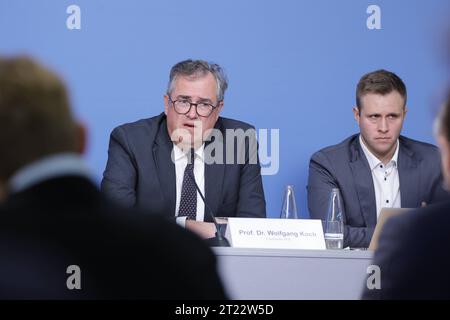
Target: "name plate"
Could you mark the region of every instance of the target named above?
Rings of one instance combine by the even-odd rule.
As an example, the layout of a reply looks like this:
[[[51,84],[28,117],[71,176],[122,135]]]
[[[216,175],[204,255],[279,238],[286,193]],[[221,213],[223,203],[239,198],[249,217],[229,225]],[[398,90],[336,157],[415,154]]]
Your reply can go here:
[[[274,219],[252,218],[228,218],[228,223],[226,235],[232,247],[249,248],[263,248],[286,249],[326,249],[321,220],[311,219]]]

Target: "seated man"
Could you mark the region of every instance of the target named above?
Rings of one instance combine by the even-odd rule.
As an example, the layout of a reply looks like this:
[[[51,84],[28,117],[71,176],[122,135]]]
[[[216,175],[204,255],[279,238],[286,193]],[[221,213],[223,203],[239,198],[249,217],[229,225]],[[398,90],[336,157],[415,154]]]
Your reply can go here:
[[[448,285],[450,281],[450,252],[447,246],[450,242],[450,199],[448,196],[447,201],[410,212],[389,219],[384,226],[380,236],[378,248],[375,252],[372,264],[380,267],[380,288],[369,289],[366,285],[363,295],[363,299],[430,299],[435,300],[450,299],[450,289]],[[442,169],[447,191],[450,186],[450,95],[437,121],[438,127],[437,138],[442,155]]]
[[[308,205],[311,218],[326,220],[329,202],[329,195],[332,188],[339,188],[343,199],[344,215],[344,246],[357,247],[368,247],[381,209],[385,207],[395,207],[414,208],[444,199],[447,195],[442,186],[442,177],[439,164],[440,160],[438,149],[433,145],[413,140],[400,135],[407,110],[406,106],[407,94],[403,81],[394,73],[383,70],[379,70],[364,75],[358,83],[356,93],[356,105],[353,109],[354,117],[360,128],[360,133],[352,136],[340,143],[320,150],[311,157],[309,168],[308,190]]]
[[[111,198],[128,207],[136,206],[145,209],[156,210],[177,218],[177,221],[206,238],[214,236],[214,227],[207,206],[217,217],[266,217],[265,202],[262,181],[257,153],[255,132],[251,126],[244,122],[218,117],[224,105],[224,94],[227,87],[227,80],[222,70],[218,65],[199,60],[187,60],[174,65],[171,71],[167,92],[164,98],[164,112],[157,116],[122,125],[114,129],[111,135],[107,163],[101,187],[102,191]],[[193,182],[193,177],[207,200],[203,202]]]
[[[0,158],[0,190],[6,191],[6,200],[0,206],[0,299],[225,299],[223,287],[216,271],[215,258],[203,241],[160,215],[147,215],[128,209],[121,208],[105,199],[91,180],[80,155],[84,147],[84,131],[74,120],[71,114],[65,87],[59,78],[53,73],[27,58],[15,58],[5,59],[0,57],[0,148],[3,152]]]

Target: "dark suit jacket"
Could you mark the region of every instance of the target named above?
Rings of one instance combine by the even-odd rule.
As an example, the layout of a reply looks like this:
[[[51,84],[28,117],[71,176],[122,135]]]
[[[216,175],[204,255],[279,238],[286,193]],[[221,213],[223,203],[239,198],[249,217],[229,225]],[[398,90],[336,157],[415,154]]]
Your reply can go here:
[[[11,196],[0,209],[0,299],[209,299],[225,299],[224,289],[216,272],[215,257],[201,239],[160,215],[145,215],[113,205],[103,197],[93,184],[84,178],[67,176],[46,181]],[[66,272],[68,265],[78,265],[81,269],[81,290],[67,290],[66,281],[69,276]]]
[[[114,129],[111,135],[108,154],[108,160],[101,185],[102,191],[112,199],[128,207],[134,206],[159,212],[164,212],[173,218],[175,214],[176,198],[176,185],[175,166],[171,158],[171,153],[173,146],[167,131],[166,117],[163,113],[158,116],[128,124],[122,125]],[[248,155],[246,151],[247,158],[244,164],[205,164],[205,195],[206,201],[216,216],[231,217],[266,217],[264,196],[259,161],[255,164],[249,164]],[[253,127],[245,123],[220,117],[214,127],[222,132],[224,137],[224,157],[226,160],[226,129],[241,129],[245,131]],[[205,221],[212,221],[207,213],[205,211]],[[245,147],[248,151],[248,139]],[[238,148],[243,146],[234,146]]]
[[[329,195],[332,188],[339,188],[343,199],[345,225],[344,236],[344,246],[359,247],[368,247],[377,221],[375,195],[372,176],[368,162],[359,143],[359,134],[350,137],[339,144],[325,148],[315,153],[311,158],[309,168],[309,177],[307,189],[308,193],[308,205],[311,218],[325,220],[329,203]],[[445,199],[449,195],[442,189],[442,180],[439,150],[433,145],[399,136],[400,148],[398,156],[398,165],[401,200],[401,206],[405,208],[415,208],[420,206],[423,201],[429,204]]]
[[[450,241],[450,202],[447,201],[390,218],[384,226],[380,236],[378,248],[375,253],[373,264],[379,265],[381,274],[381,290],[374,289],[370,290],[366,288],[363,294],[363,299],[450,299],[450,252],[448,248]]]

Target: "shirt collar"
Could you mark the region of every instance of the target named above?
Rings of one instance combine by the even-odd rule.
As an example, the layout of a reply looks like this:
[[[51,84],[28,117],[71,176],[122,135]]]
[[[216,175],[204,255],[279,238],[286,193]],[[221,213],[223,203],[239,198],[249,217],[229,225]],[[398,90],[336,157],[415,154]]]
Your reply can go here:
[[[74,153],[63,153],[59,154],[53,155],[41,159],[25,166],[18,170],[11,178],[8,183],[10,192],[14,193],[22,191],[34,185],[49,179],[62,176],[71,175],[83,176],[89,179],[90,177],[90,172],[80,156]]]
[[[379,165],[382,163],[366,146],[363,141],[361,135],[359,135],[359,141],[362,149],[368,161],[370,169],[373,170]],[[388,163],[388,164],[392,162],[393,165],[397,165],[398,159],[399,145],[399,141],[397,138],[397,144],[396,149],[393,156],[389,162]]]
[[[184,157],[186,157],[186,155],[189,150],[183,152],[183,150],[175,144],[173,144],[174,160],[175,161],[177,161],[183,158]],[[200,147],[195,150],[195,153],[198,158],[202,160],[204,159],[204,145],[203,143]]]

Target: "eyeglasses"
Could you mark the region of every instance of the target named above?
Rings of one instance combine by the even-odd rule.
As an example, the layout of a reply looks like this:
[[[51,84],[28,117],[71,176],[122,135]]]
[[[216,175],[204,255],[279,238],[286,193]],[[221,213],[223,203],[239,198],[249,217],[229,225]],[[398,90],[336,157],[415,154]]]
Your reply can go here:
[[[172,103],[174,107],[175,112],[176,112],[183,115],[188,114],[190,111],[192,106],[195,106],[197,115],[201,116],[202,117],[209,117],[214,110],[214,109],[218,107],[211,104],[210,104],[202,102],[198,103],[193,103],[186,99],[182,99],[173,101],[169,95],[169,99]]]

